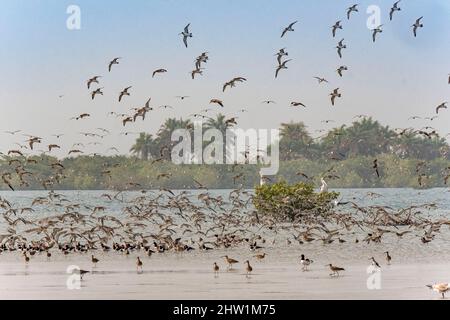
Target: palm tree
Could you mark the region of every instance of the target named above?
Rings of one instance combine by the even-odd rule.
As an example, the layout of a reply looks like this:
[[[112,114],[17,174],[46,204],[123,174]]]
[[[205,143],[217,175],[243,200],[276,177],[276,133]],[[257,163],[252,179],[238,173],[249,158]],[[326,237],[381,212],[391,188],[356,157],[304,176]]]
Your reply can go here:
[[[165,122],[161,127],[157,134],[156,145],[157,143],[158,152],[157,150],[158,155],[156,156],[161,156],[165,159],[170,159],[171,155],[171,151],[173,146],[172,138],[172,134],[175,130],[180,129],[186,129],[190,131],[191,135],[191,140],[193,136],[193,125],[190,120],[184,120],[180,118],[179,120],[172,118],[168,118]],[[167,150],[160,154],[162,150],[167,148]]]
[[[205,131],[206,130],[211,129],[215,129],[221,132],[222,136],[223,153],[223,157],[222,161],[225,163],[227,148],[227,143],[230,142],[226,140],[226,132],[229,126],[226,122],[226,120],[225,115],[219,113],[216,117],[215,119],[211,118],[210,117],[204,126]],[[207,140],[204,144],[204,147],[211,143],[213,142],[208,143],[208,141]]]
[[[301,158],[309,158],[317,151],[313,139],[309,134],[304,123],[300,122],[297,123],[292,122],[288,123],[281,123],[280,133],[281,137],[280,142],[280,152],[282,160],[289,160]]]
[[[131,147],[130,151],[134,154],[140,156],[142,160],[148,160],[149,156],[151,152],[154,147],[154,141],[151,134],[149,134],[142,132],[136,140],[134,145]]]

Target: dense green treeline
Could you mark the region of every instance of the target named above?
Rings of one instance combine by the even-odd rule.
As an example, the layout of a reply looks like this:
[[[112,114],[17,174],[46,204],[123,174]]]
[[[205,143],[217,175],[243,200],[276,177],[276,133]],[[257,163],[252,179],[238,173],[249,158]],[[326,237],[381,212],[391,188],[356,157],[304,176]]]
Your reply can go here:
[[[322,133],[320,137],[312,137],[303,123],[286,123],[281,125],[280,158],[280,166],[277,176],[267,177],[273,182],[282,180],[290,183],[307,182],[320,186],[320,178],[324,177],[330,187],[443,187],[450,172],[449,144],[435,132],[409,129],[393,130],[369,118],[363,118],[349,126],[341,126]],[[46,155],[27,157],[11,157],[4,154],[0,159],[0,172],[14,189],[41,189],[45,188],[60,189],[112,189],[171,188],[182,189],[203,186],[210,188],[234,188],[241,185],[247,188],[252,188],[260,182],[259,165],[175,165],[170,161],[171,141],[171,132],[178,128],[186,128],[192,131],[192,123],[188,120],[167,119],[155,136],[142,132],[130,150],[131,156],[82,156],[67,158],[60,160]],[[221,114],[215,119],[209,119],[203,128],[215,128],[222,132],[235,124]],[[374,158],[378,160],[379,178],[376,174],[373,165]],[[0,184],[0,190],[9,190],[8,184],[3,180]]]

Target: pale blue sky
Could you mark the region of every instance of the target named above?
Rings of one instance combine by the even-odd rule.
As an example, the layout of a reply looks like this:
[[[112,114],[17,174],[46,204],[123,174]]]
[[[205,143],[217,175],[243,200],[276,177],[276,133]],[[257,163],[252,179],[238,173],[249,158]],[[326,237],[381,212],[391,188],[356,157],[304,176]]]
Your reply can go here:
[[[155,110],[146,121],[127,126],[125,130],[155,132],[167,116],[185,117],[207,107],[218,110],[217,106],[207,105],[211,98],[224,99],[225,108],[219,110],[230,116],[237,115],[239,125],[245,128],[275,128],[290,120],[305,122],[312,131],[351,122],[355,114],[368,114],[394,127],[433,125],[444,135],[450,131],[450,109],[442,111],[440,118],[432,122],[407,120],[410,115],[432,116],[437,105],[450,99],[450,86],[446,83],[450,70],[450,0],[403,0],[400,4],[402,11],[396,13],[391,23],[388,18],[389,9],[394,1],[359,1],[361,10],[348,21],[345,12],[351,1],[322,0],[288,1],[251,0],[241,1],[153,1],[122,1],[2,0],[0,15],[0,85],[1,131],[20,129],[26,133],[45,137],[42,145],[57,142],[51,134],[66,133],[60,142],[65,146],[59,155],[65,155],[73,142],[93,141],[82,137],[77,132],[93,131],[97,126],[111,129],[114,133],[103,141],[103,146],[84,150],[101,152],[113,145],[118,146],[122,153],[127,153],[134,136],[118,136],[123,129],[118,118],[105,116],[110,111],[129,113],[129,108],[141,106],[150,96],[154,106],[166,104],[174,106],[174,110]],[[366,25],[366,8],[371,4],[381,6],[384,30],[374,45]],[[66,9],[71,3],[81,7],[81,30],[71,31],[66,28]],[[274,52],[286,46],[291,60],[288,70],[282,70],[278,79],[273,79],[276,63]],[[191,81],[189,73],[194,67],[194,58],[204,51],[208,51],[210,58],[202,77]],[[102,75],[101,84],[106,94],[92,102],[85,81],[95,75]],[[0,133],[0,151],[5,152],[17,142],[23,143],[27,138]],[[222,94],[221,84],[236,76],[244,76],[249,80]],[[189,41],[189,49],[184,47],[178,34],[189,21],[194,35]],[[328,94],[338,86],[344,96],[331,108]],[[117,97],[122,88],[133,85],[131,95],[118,104]],[[343,59],[338,58],[335,46],[342,37],[349,48],[343,51]],[[410,27],[422,15],[424,26],[414,38]],[[280,40],[281,30],[294,20],[299,20],[293,31]],[[330,26],[342,19],[344,30],[339,30],[336,38],[332,38]],[[116,55],[124,58],[109,74],[106,65]],[[75,122],[68,119],[83,112],[92,113],[89,120]],[[289,101],[301,101],[308,106],[306,110],[289,108]],[[339,65],[348,65],[349,71],[340,79],[334,71]],[[169,73],[151,79],[151,72],[158,68],[167,68]],[[325,76],[331,84],[319,86],[313,76]],[[278,104],[267,106],[259,103],[267,99],[277,100]],[[177,94],[192,96],[181,103],[176,99]],[[326,119],[335,119],[336,123],[325,125],[320,122]],[[236,113],[241,108],[249,109],[247,113]]]

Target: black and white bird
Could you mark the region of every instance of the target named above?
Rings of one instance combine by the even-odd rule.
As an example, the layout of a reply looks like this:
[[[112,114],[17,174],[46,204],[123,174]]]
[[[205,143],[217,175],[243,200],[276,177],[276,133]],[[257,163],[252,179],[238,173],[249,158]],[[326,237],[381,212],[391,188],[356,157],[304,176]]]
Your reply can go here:
[[[277,78],[278,74],[281,69],[287,69],[286,63],[290,61],[291,61],[291,59],[287,59],[289,60],[286,60],[281,64],[277,66],[275,74],[275,78]]]
[[[370,257],[372,258],[368,259],[372,261],[372,265],[377,268],[380,269],[381,269],[381,268],[379,264],[374,258],[375,257]]]
[[[277,57],[278,64],[281,65],[282,63],[281,59],[282,61],[283,56],[288,56],[288,52],[285,49],[287,48],[284,48],[280,49],[278,53],[275,54]]]
[[[376,36],[378,33],[382,33],[384,31],[380,28],[384,25],[379,25],[379,26],[373,29],[372,32],[372,39],[374,43],[376,40]]]
[[[337,52],[340,58],[342,58],[342,54],[341,50],[347,48],[345,44],[343,44],[344,39],[341,39],[338,43],[337,47],[336,45]]]
[[[394,3],[392,9],[391,7],[389,15],[390,16],[390,20],[391,22],[393,18],[393,14],[397,11],[401,11],[401,9],[402,8],[398,7],[398,5],[401,0],[398,1]]]
[[[182,35],[183,37],[183,42],[186,48],[188,47],[187,39],[193,37],[193,35],[189,30],[190,23],[188,23],[185,27],[183,31],[178,35]]]
[[[342,30],[341,20],[337,21],[331,28],[332,28],[332,34],[334,38],[336,35],[336,33],[337,29],[341,29]]]
[[[417,30],[418,28],[422,28],[424,25],[420,22],[423,17],[421,17],[416,20],[416,22],[410,27],[413,27],[413,33],[415,38],[417,35]]]
[[[357,4],[355,4],[353,5],[348,8],[347,9],[347,18],[349,21],[351,13],[352,12],[358,12],[357,6],[359,5]]]
[[[283,30],[283,31],[281,35],[281,39],[288,31],[294,31],[293,26],[299,21],[295,21],[291,23]]]
[[[300,261],[300,263],[302,267],[302,271],[308,271],[308,266],[310,266],[313,262],[313,260],[307,258],[306,259],[304,254],[301,254]]]

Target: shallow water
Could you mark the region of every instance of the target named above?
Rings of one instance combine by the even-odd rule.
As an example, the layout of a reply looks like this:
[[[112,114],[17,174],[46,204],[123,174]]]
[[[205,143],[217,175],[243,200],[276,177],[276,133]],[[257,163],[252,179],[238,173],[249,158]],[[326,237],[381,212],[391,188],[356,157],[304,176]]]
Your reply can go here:
[[[105,253],[98,251],[95,255],[101,260],[95,269],[90,260],[90,254],[72,254],[64,256],[55,250],[49,262],[43,253],[37,254],[25,265],[22,255],[15,253],[0,253],[0,299],[24,298],[89,299],[273,299],[427,299],[438,298],[437,294],[426,288],[426,284],[437,282],[448,282],[450,278],[450,232],[448,227],[444,226],[433,241],[427,244],[420,243],[420,235],[413,233],[405,235],[402,239],[390,234],[386,235],[381,243],[354,243],[359,234],[348,234],[341,237],[347,242],[324,245],[319,241],[301,245],[294,241],[288,246],[286,241],[290,233],[276,235],[268,240],[259,251],[268,253],[264,261],[256,261],[254,252],[246,245],[228,249],[157,254],[147,257],[144,252],[132,252],[129,256],[119,253]],[[400,208],[434,202],[438,208],[428,213],[434,217],[450,217],[450,194],[447,189],[416,190],[412,189],[345,189],[339,190],[343,201],[352,200],[362,206],[377,205],[388,205],[394,208]],[[116,202],[106,202],[100,196],[104,191],[61,191],[69,200],[93,206],[100,205],[107,206],[106,213],[121,216],[122,206]],[[34,196],[46,196],[48,192],[35,191],[31,192],[0,192],[0,196],[19,206],[29,206]],[[367,286],[369,259],[373,255],[382,266],[380,289],[369,290]],[[68,290],[66,282],[71,275],[66,272],[71,264],[92,272],[84,276],[80,290]],[[347,268],[340,278],[331,278],[326,266],[329,262]],[[298,257],[302,253],[314,261],[309,272],[302,272],[299,266]],[[233,271],[227,272],[223,257],[226,254],[240,261]],[[249,259],[254,269],[250,278],[246,278],[244,261]],[[138,254],[144,262],[143,272],[137,274],[135,260]],[[388,250],[393,257],[392,266],[386,266],[383,252]],[[216,278],[212,270],[212,262],[217,262],[222,270]],[[51,214],[42,207],[33,212],[34,217]],[[229,190],[212,190],[212,194],[227,197]],[[378,193],[379,197],[368,196],[368,192]],[[139,193],[133,193],[126,196],[133,197]],[[190,191],[195,196],[198,191]]]

